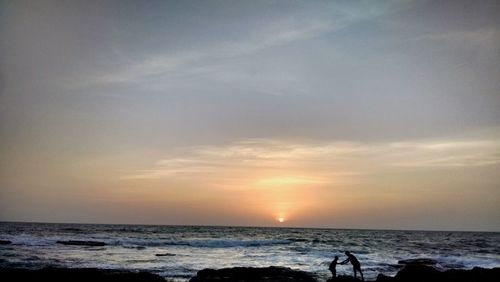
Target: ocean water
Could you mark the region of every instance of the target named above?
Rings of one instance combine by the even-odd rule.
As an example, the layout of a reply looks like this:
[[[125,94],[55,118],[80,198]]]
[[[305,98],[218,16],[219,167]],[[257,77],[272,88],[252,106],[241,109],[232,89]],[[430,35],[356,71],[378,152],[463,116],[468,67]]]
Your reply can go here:
[[[437,267],[443,269],[454,268],[469,269],[475,266],[488,267],[500,267],[500,233],[356,230],[285,228],[162,226],[116,225],[50,224],[28,223],[0,223],[0,239],[13,241],[11,245],[0,245],[0,267],[16,267],[39,268],[46,266],[81,267],[91,267],[119,269],[146,270],[176,281],[186,281],[199,270],[205,268],[218,268],[240,266],[285,266],[316,273],[320,279],[325,279],[329,276],[328,265],[336,254],[341,260],[345,258],[343,251],[348,250],[357,256],[361,263],[365,278],[374,279],[378,273],[393,275],[398,271],[397,260],[415,258],[432,258],[438,261]],[[77,246],[57,244],[57,240],[93,240],[106,242],[107,246],[99,247]],[[350,265],[337,265],[337,274],[352,274],[352,269]],[[166,256],[155,256],[162,253]]]

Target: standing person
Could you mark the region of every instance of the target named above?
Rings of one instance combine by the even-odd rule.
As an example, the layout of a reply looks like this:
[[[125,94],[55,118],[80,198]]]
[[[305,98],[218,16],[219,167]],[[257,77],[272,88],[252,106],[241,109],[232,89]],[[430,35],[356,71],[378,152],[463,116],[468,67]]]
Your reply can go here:
[[[335,279],[336,277],[336,267],[338,259],[338,256],[335,256],[333,261],[331,262],[329,266],[329,270],[331,271],[332,275],[332,279]]]
[[[357,271],[359,271],[361,275],[362,280],[364,281],[364,279],[363,274],[361,270],[360,263],[357,258],[348,251],[345,251],[345,254],[348,258],[341,262],[340,264],[345,264],[349,262],[351,262],[351,263],[353,266],[354,277],[357,278]]]

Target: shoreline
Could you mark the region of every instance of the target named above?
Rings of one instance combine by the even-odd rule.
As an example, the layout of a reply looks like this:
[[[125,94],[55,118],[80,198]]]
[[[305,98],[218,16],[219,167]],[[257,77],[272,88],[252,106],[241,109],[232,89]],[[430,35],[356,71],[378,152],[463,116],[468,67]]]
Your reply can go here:
[[[172,280],[150,272],[126,270],[91,268],[70,268],[46,267],[39,269],[35,269],[8,267],[0,267],[0,280],[5,281],[24,281],[31,282],[40,281],[61,282],[65,281],[86,282],[90,281],[105,282],[163,282]],[[244,282],[248,281],[281,282],[310,282],[325,281],[313,273],[286,267],[269,266],[256,268],[252,267],[237,267],[217,269],[207,269],[199,270],[195,276],[190,278],[188,282],[226,282],[235,281]],[[405,265],[394,277],[378,274],[376,280],[365,280],[369,282],[401,282],[438,281],[449,282],[453,281],[466,282],[489,282],[500,281],[500,267],[490,268],[475,267],[469,270],[455,269],[440,271],[429,265]],[[326,282],[349,282],[362,281],[350,276],[341,275],[334,279],[328,278]]]
[[[486,268],[500,267],[500,257],[496,251],[500,246],[499,236],[495,234],[470,234],[458,232],[451,233],[356,231],[347,231],[325,232],[311,229],[291,230],[232,228],[138,227],[95,225],[42,225],[38,224],[0,225],[3,229],[0,235],[0,267],[10,267],[38,269],[48,266],[66,268],[87,267],[101,269],[117,269],[137,271],[149,271],[175,281],[187,281],[203,268],[219,269],[237,266],[254,267],[280,266],[303,270],[316,275],[319,280],[325,281],[331,276],[328,267],[335,254],[341,257],[345,250],[352,250],[358,257],[367,280],[376,280],[378,273],[393,276],[407,263],[434,265],[438,270],[459,269],[471,270],[476,266]],[[352,275],[352,266],[337,266],[338,275]]]

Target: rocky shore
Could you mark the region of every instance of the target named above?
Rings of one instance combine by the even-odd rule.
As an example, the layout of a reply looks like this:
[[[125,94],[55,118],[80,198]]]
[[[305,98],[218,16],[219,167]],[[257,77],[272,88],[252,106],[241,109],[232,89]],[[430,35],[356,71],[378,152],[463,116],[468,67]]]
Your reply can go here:
[[[290,282],[294,281],[301,282],[316,282],[317,280],[313,274],[303,271],[282,267],[275,267],[274,266],[261,268],[243,267],[225,268],[216,270],[212,269],[206,269],[198,271],[197,275],[189,280],[191,282],[210,282],[249,281],[284,282]]]
[[[11,268],[0,268],[0,281],[11,282],[17,281],[36,282],[42,281],[53,282],[91,282],[165,282],[164,278],[160,276],[146,272],[137,272],[116,270],[112,270],[89,268],[55,268],[50,267],[42,269],[34,270]]]
[[[379,274],[376,281],[379,282],[391,281],[396,282],[421,282],[430,281],[453,282],[487,282],[500,281],[500,268],[487,269],[478,267],[476,267],[471,270],[460,270],[456,269],[444,271],[440,271],[428,265],[422,265],[408,264],[393,277],[389,277]]]
[[[82,282],[165,282],[164,277],[146,272],[137,272],[117,270],[109,270],[90,268],[53,268],[49,267],[37,270],[10,268],[0,268],[0,280],[8,282],[17,281],[38,282],[38,281],[61,282],[65,281]],[[312,282],[321,281],[314,274],[285,267],[271,267],[262,268],[240,267],[217,269],[206,269],[198,271],[197,275],[188,281],[193,282],[228,282],[232,281],[243,282],[255,282],[259,281],[270,282]],[[446,282],[493,282],[500,281],[500,268],[486,269],[477,267],[470,270],[454,270],[440,271],[429,265],[408,264],[393,277],[386,276],[382,274],[378,275],[376,282],[427,282],[431,281]],[[353,282],[360,281],[351,276],[340,276],[335,279],[329,279],[328,282]]]
[[[254,282],[258,281],[273,282],[290,282],[295,281],[308,282],[319,281],[315,275],[307,272],[280,267],[252,268],[240,267],[215,270],[213,269],[205,269],[198,272],[196,276],[191,279],[190,282],[228,282],[232,281],[245,282]],[[448,270],[443,272],[439,271],[431,266],[414,264],[407,265],[398,272],[395,277],[391,277],[379,274],[375,282],[428,282],[432,281],[447,282],[495,282],[500,281],[500,268],[486,269],[477,267],[470,270]],[[328,282],[355,282],[359,280],[351,276],[340,276],[335,279],[329,279]]]

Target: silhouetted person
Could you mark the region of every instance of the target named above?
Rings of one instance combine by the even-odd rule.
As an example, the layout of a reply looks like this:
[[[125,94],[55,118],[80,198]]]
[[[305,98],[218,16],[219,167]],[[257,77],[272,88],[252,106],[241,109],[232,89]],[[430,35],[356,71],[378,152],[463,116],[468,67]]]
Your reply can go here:
[[[353,266],[354,277],[357,278],[357,271],[359,271],[361,275],[362,280],[364,281],[363,273],[362,272],[360,267],[360,263],[357,258],[348,251],[345,251],[345,256],[346,254],[348,258],[341,262],[340,264],[347,264],[349,261]]]
[[[329,270],[331,271],[332,275],[332,279],[335,279],[336,277],[336,267],[338,259],[338,256],[335,256],[333,261],[331,262],[329,266]]]

